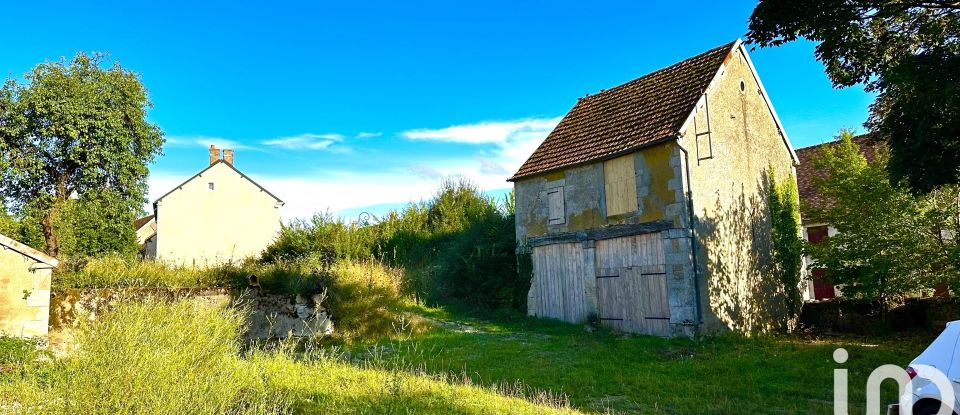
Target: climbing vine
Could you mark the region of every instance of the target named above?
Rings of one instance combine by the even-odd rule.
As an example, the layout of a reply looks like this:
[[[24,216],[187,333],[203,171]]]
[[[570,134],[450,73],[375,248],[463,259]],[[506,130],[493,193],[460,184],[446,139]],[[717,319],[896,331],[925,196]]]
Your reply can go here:
[[[772,229],[773,255],[775,266],[775,271],[785,294],[785,304],[788,319],[792,319],[799,314],[802,303],[800,288],[802,261],[802,242],[800,234],[800,218],[798,202],[798,190],[793,176],[789,175],[785,180],[777,181],[772,168],[768,179],[769,191],[768,201],[771,213]]]

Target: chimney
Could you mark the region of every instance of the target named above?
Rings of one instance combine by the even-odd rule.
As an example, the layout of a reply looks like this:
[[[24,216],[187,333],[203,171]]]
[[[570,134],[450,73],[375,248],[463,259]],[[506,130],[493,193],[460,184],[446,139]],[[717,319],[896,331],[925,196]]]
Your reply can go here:
[[[234,162],[234,150],[232,149],[224,149],[223,152],[223,157],[224,161],[232,166],[233,166]]]
[[[216,163],[216,162],[220,160],[220,150],[216,148],[217,147],[213,144],[210,145],[209,154],[209,159],[210,165],[212,165]]]

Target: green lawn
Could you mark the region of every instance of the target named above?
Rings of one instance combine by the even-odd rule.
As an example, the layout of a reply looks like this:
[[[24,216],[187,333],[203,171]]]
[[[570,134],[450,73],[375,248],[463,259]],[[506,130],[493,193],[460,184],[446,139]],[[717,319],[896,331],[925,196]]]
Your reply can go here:
[[[833,369],[850,369],[851,413],[863,413],[865,377],[876,367],[884,363],[904,364],[919,352],[929,339],[867,341],[850,339],[815,340],[792,337],[744,338],[730,335],[697,341],[624,336],[604,330],[589,332],[583,327],[507,314],[470,317],[469,313],[417,308],[410,319],[429,319],[436,328],[405,336],[402,329],[389,341],[310,348],[310,352],[254,351],[239,355],[235,337],[243,321],[236,310],[220,310],[185,301],[172,304],[132,304],[91,324],[82,334],[83,352],[61,359],[39,357],[28,343],[0,338],[0,413],[19,407],[24,413],[149,414],[184,413],[233,414],[399,414],[420,413],[500,414],[595,413],[733,414],[746,413],[805,414],[832,414]],[[840,366],[831,359],[836,346],[850,351],[850,361]],[[885,402],[894,400],[893,385],[888,381]]]
[[[807,339],[795,337],[744,338],[732,335],[705,339],[698,342],[681,339],[664,339],[640,336],[627,337],[604,331],[590,333],[583,327],[507,314],[479,318],[439,310],[421,309],[418,313],[439,321],[441,328],[406,340],[357,345],[349,349],[356,357],[385,366],[437,374],[450,373],[467,375],[474,382],[487,386],[518,381],[530,388],[566,395],[574,408],[591,412],[610,410],[627,412],[683,414],[690,413],[833,413],[833,370],[848,368],[850,379],[850,406],[852,413],[863,412],[866,378],[874,368],[887,363],[903,365],[919,353],[930,339],[880,340],[846,339]],[[837,347],[847,348],[850,357],[846,364],[835,364],[831,355]],[[893,382],[885,382],[885,403],[895,400]]]

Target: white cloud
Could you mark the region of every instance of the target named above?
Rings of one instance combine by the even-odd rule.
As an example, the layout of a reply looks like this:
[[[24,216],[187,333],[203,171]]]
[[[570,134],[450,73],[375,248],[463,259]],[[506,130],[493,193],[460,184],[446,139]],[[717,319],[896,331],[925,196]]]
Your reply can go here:
[[[383,135],[383,133],[379,132],[361,132],[354,136],[358,139],[362,139],[373,138],[379,137]]]
[[[524,135],[533,134],[539,136],[552,130],[559,122],[561,118],[542,119],[536,118],[522,120],[504,121],[488,121],[471,124],[456,125],[438,129],[417,129],[405,131],[401,133],[403,137],[414,140],[426,140],[473,144],[497,144],[502,145]]]
[[[427,199],[434,193],[441,179],[421,180],[412,179],[410,174],[402,171],[380,172],[373,173],[333,171],[331,172],[318,172],[307,177],[280,177],[251,174],[252,179],[286,203],[281,209],[282,216],[287,220],[295,218],[309,218],[314,214],[329,211],[337,216],[345,211],[386,204],[399,204]],[[190,177],[194,173],[180,174],[157,172],[149,177],[149,199],[151,203]]]
[[[462,176],[474,182],[482,189],[490,191],[511,188],[506,180],[526,160],[560,120],[559,118],[534,118],[521,120],[497,122],[491,121],[460,125],[437,129],[417,129],[400,133],[400,137],[412,140],[444,141],[464,144],[467,150],[438,155],[434,153],[397,157],[386,163],[370,163],[369,167],[347,171],[317,171],[314,166],[304,166],[296,177],[256,175],[248,172],[254,180],[286,202],[281,214],[287,219],[311,216],[315,213],[329,211],[335,214],[348,214],[374,206],[395,205],[427,199],[432,196],[444,177]],[[261,144],[287,149],[315,149],[327,151],[350,151],[343,144],[346,138],[337,134],[305,134],[265,140]],[[150,196],[152,201],[196,172],[170,174],[155,172],[150,177]],[[364,157],[365,153],[358,151],[342,157]]]
[[[496,161],[481,157],[479,159],[480,163],[480,167],[479,172],[485,175],[505,175],[511,173]]]
[[[499,188],[506,187],[501,184],[521,166],[559,122],[562,117],[554,118],[534,118],[505,121],[487,121],[470,124],[456,125],[438,129],[416,129],[402,132],[401,136],[411,140],[424,140],[448,142],[483,146],[469,157],[442,161],[440,165],[446,164],[447,169],[432,166],[446,175],[459,174],[479,182],[500,180]]]
[[[343,141],[344,137],[342,135],[333,133],[319,134],[306,133],[301,135],[275,138],[262,141],[261,143],[268,146],[273,146],[291,150],[305,149],[316,150],[323,150],[330,149],[333,144]]]
[[[427,166],[421,165],[415,165],[410,168],[409,171],[422,179],[433,180],[439,179],[443,177],[443,173],[442,173],[437,170]]]
[[[166,136],[166,143],[169,145],[181,146],[192,145],[196,145],[204,147],[208,147],[212,144],[221,149],[250,150],[256,150],[256,148],[246,144],[241,143],[237,141],[219,137],[214,137],[198,135],[188,136]]]

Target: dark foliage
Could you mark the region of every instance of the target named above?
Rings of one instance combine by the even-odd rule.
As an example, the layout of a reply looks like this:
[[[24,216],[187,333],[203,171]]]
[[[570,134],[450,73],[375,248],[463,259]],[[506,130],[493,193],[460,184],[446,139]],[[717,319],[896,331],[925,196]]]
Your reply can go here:
[[[957,96],[960,70],[960,2],[945,0],[760,0],[749,20],[748,41],[763,47],[776,46],[802,38],[817,42],[816,56],[825,66],[826,72],[836,87],[847,87],[863,83],[868,90],[881,94],[871,108],[871,118],[867,125],[877,137],[890,143],[891,157],[889,168],[893,180],[905,179],[914,192],[928,192],[939,186],[958,183],[960,179],[960,100]]]

